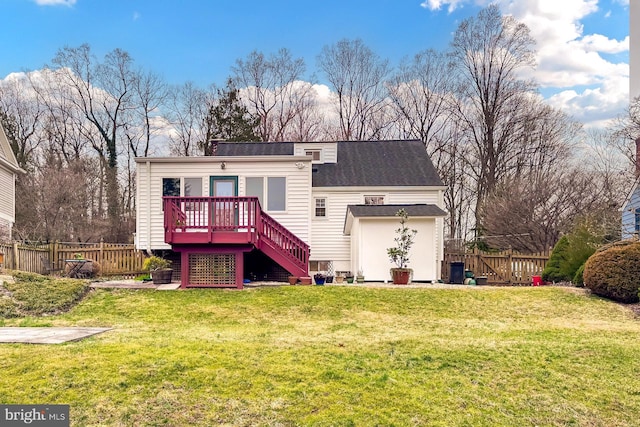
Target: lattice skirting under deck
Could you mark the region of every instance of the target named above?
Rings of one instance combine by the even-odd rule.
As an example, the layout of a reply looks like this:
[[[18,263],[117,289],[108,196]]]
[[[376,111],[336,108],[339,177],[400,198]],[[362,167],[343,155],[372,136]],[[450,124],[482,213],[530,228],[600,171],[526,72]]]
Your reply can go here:
[[[189,286],[206,286],[235,285],[236,275],[236,254],[191,253],[189,256]]]

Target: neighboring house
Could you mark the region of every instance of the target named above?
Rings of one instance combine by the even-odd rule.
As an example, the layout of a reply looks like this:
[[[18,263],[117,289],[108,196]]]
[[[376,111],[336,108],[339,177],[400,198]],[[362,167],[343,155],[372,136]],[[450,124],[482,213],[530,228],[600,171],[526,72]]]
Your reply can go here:
[[[164,251],[181,254],[175,260],[181,275],[182,286],[242,286],[242,279],[286,280],[286,275],[305,276],[318,271],[337,274],[362,271],[367,281],[388,281],[391,265],[386,249],[395,245],[394,239],[399,220],[395,213],[405,207],[410,217],[408,227],[418,230],[410,261],[415,281],[434,281],[439,279],[443,250],[443,185],[421,141],[374,141],[370,142],[263,143],[218,143],[215,157],[137,158],[137,229],[135,241],[138,248],[151,252]]]
[[[630,192],[623,203],[621,210],[621,216],[622,220],[621,235],[622,239],[626,239],[640,236],[640,137],[636,141],[636,179]]]
[[[25,172],[20,168],[12,150],[5,132],[0,123],[0,241],[10,241],[12,238],[12,229],[15,222],[15,188],[17,173]]]

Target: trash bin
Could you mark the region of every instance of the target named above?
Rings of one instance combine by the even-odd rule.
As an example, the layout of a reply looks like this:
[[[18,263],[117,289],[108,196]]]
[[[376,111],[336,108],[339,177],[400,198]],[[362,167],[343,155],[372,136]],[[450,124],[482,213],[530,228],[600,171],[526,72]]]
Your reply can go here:
[[[541,286],[542,284],[542,280],[541,276],[532,276],[532,285],[535,286]]]
[[[453,284],[464,284],[464,262],[450,262],[450,269],[449,282]]]
[[[468,269],[465,269],[465,278],[474,278],[474,274],[472,270]]]

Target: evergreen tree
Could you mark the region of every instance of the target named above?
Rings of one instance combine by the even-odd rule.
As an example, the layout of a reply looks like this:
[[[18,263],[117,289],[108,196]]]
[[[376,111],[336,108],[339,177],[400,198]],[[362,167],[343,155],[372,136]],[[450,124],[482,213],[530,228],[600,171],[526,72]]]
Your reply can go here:
[[[220,140],[235,142],[246,141],[255,141],[259,140],[256,131],[259,122],[259,118],[253,116],[243,104],[239,94],[239,90],[234,86],[233,81],[229,79],[225,88],[221,88],[217,89],[217,101],[209,106],[207,115],[205,118],[206,140],[202,143],[203,147],[204,155],[210,156],[215,154],[213,141]]]

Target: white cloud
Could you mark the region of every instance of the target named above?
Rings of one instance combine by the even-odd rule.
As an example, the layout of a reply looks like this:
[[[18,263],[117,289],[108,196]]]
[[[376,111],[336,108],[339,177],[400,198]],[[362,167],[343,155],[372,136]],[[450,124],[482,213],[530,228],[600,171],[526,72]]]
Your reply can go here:
[[[624,40],[620,41],[614,40],[599,34],[586,35],[580,40],[578,42],[585,51],[592,51],[612,54],[624,52],[629,50],[629,35]]]
[[[511,15],[528,26],[532,36],[536,40],[537,62],[536,69],[526,73],[526,77],[534,78],[543,88],[558,89],[558,94],[548,99],[550,103],[584,122],[595,121],[599,123],[607,117],[611,118],[621,113],[628,102],[628,90],[629,72],[627,63],[616,63],[604,58],[601,54],[617,54],[629,51],[629,37],[619,41],[602,34],[585,34],[582,19],[599,11],[599,0],[496,0],[503,14]],[[433,11],[448,6],[450,10],[460,7],[465,3],[472,3],[484,6],[490,4],[492,0],[426,0],[420,5]],[[622,5],[628,5],[630,0],[613,0]],[[577,86],[590,86],[592,89],[578,89]]]
[[[76,4],[77,0],[35,0],[35,3],[41,6],[61,6],[59,5],[71,7]]]
[[[598,86],[581,90],[573,89],[566,89],[554,95],[547,99],[547,103],[570,114],[576,119],[580,121],[590,128],[607,126],[611,121],[628,107],[628,76],[619,75],[605,80]]]

